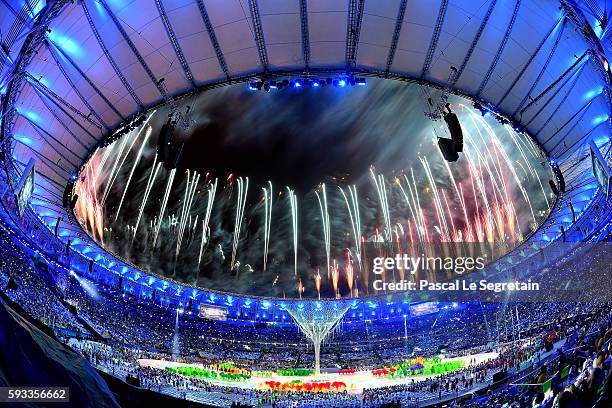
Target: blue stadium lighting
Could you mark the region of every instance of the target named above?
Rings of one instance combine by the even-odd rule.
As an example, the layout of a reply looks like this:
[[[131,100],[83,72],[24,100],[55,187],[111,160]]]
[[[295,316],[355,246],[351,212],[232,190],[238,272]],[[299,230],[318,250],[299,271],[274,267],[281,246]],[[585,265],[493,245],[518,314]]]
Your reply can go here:
[[[32,139],[31,139],[28,137],[16,134],[16,135],[13,136],[15,140],[19,141],[21,143],[25,144],[29,146],[32,145]]]
[[[338,87],[345,87],[347,83],[345,79],[342,79],[338,80]]]
[[[594,89],[587,92],[584,96],[584,100],[589,100],[599,95],[603,92],[603,87],[599,87],[599,88]]]
[[[81,48],[76,41],[70,38],[57,33],[53,29],[48,36],[50,41],[64,52],[71,55],[76,57],[81,56],[82,52]]]
[[[302,84],[300,80],[295,80],[293,84],[294,88],[298,88],[302,87]]]
[[[40,115],[34,112],[30,111],[27,111],[23,112],[19,111],[17,112],[22,115],[32,121],[37,123],[41,121],[41,119]]]
[[[317,80],[313,80],[312,83],[312,87],[320,87],[320,82]]]
[[[34,6],[31,10],[32,11],[28,13],[32,18],[38,15],[43,8],[45,7],[46,3],[46,1],[44,0],[39,0]]]
[[[366,78],[359,78],[355,79],[355,84],[359,86],[365,86],[367,82],[366,83]]]
[[[604,31],[603,30],[601,26],[602,25],[595,23],[597,24],[593,24],[593,31],[597,37],[601,39],[602,36]]]
[[[248,87],[246,88],[251,91],[255,91],[258,90],[257,86],[253,83],[249,83]]]
[[[607,114],[603,114],[596,117],[592,120],[593,125],[597,125],[602,123],[606,121],[609,117]]]
[[[106,0],[107,4],[111,4],[117,7],[119,7],[123,6],[125,2],[122,0]]]
[[[72,173],[70,177],[70,180],[74,182],[75,181],[76,181],[78,176],[77,175],[76,173]]]

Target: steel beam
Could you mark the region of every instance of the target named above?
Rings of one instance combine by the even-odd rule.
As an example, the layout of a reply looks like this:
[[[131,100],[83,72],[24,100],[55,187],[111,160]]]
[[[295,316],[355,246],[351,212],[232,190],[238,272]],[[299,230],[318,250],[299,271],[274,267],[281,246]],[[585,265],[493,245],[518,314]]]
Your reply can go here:
[[[250,11],[251,16],[253,21],[253,26],[256,44],[257,46],[260,62],[263,68],[264,72],[267,72],[269,63],[268,61],[268,57],[262,25],[257,0],[248,0]]]
[[[438,14],[437,20],[434,29],[428,50],[425,58],[420,77],[423,78],[428,74],[433,58],[437,45],[447,9],[448,4],[448,0],[442,0]]]
[[[308,71],[310,61],[310,45],[309,30],[308,19],[307,0],[299,0],[300,4],[300,14],[301,30],[302,48],[302,52],[305,66]]]
[[[110,101],[93,82],[69,56],[64,53],[61,49],[50,42],[53,47],[49,47],[52,51],[52,55],[54,55],[53,51],[57,51],[80,75],[89,85],[100,97],[115,114],[120,118],[123,123],[126,119],[115,107]],[[58,65],[62,64],[58,61],[60,60],[56,60]]]
[[[192,72],[190,68],[183,52],[177,39],[171,24],[169,20],[161,0],[155,0],[159,13],[169,39],[172,45],[176,55],[180,63],[183,70],[185,76],[193,88],[197,87],[196,86]]]
[[[503,38],[493,60],[482,81],[475,96],[480,96],[484,90],[484,89],[497,65],[505,47],[509,39],[518,14],[520,8],[521,0],[516,0],[515,6],[513,12],[511,19],[507,27]]]
[[[205,6],[203,0],[196,0],[200,13],[202,19],[209,35],[210,40],[218,60],[219,64],[225,75],[229,81],[230,77],[229,70],[223,53],[217,38]]]
[[[522,107],[530,96],[545,72],[547,67],[551,60],[559,44],[562,37],[565,26],[564,23],[561,28],[549,53],[545,62],[542,66],[536,78],[532,83],[531,87],[522,99],[515,109],[510,115],[511,117],[515,117],[518,112]]]
[[[561,17],[553,26],[548,32],[538,45],[527,61],[523,66],[521,70],[505,92],[501,99],[497,102],[496,106],[500,106],[507,97],[518,82],[522,77],[527,69],[535,58],[543,46],[550,36],[561,23],[565,24],[565,17]]]
[[[454,76],[451,82],[450,86],[453,87],[455,86],[462,74],[470,59],[472,54],[476,47],[478,43],[480,38],[484,31],[496,4],[497,0],[491,0],[491,2],[484,17],[472,42],[465,56],[461,65]]]
[[[94,35],[95,35],[97,41],[112,67],[115,73],[122,83],[125,88],[131,96],[140,109],[144,109],[144,105],[135,92],[127,80],[122,73],[120,69],[114,59],[110,53],[96,27],[86,5],[86,1],[82,0],[81,3],[83,9],[86,17]]]
[[[407,4],[407,0],[401,0],[395,24],[394,31],[387,58],[385,73],[388,74],[390,70],[393,63],[398,44],[399,38],[403,24],[404,17]]]

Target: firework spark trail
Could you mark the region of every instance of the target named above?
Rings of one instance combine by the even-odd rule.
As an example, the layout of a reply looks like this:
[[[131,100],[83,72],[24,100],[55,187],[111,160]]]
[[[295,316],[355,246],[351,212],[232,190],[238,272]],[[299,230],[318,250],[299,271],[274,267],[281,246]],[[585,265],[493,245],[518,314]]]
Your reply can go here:
[[[412,231],[412,225],[410,222],[410,220],[407,220],[408,231],[408,235],[407,240],[408,238],[410,243],[414,243],[414,239]]]
[[[115,217],[115,223],[117,220],[120,212],[128,189],[130,185],[134,172],[139,162],[145,147],[147,143],[148,139],[152,133],[152,128],[148,127],[145,137],[140,147],[131,169],[120,201]]]
[[[503,198],[504,204],[508,204],[511,200],[509,196],[508,187],[501,163],[500,162],[499,153],[500,147],[496,145],[495,148],[495,159],[499,168],[500,168],[501,176],[501,182],[503,190]]]
[[[482,165],[481,157],[477,151],[478,160],[477,164],[475,163],[471,153],[471,149],[465,149],[465,156],[467,157],[473,188],[474,186],[474,181],[478,189],[485,210],[484,215],[487,222],[491,216],[491,208],[487,194],[485,183],[483,178],[481,169]],[[477,200],[476,195],[473,199]]]
[[[84,167],[85,177],[78,180],[75,188],[78,193],[79,198],[75,207],[75,212],[86,229],[93,235],[95,240],[102,244],[104,239],[103,232],[104,232],[103,209],[99,204],[97,198],[97,191],[93,166],[89,163]]]
[[[426,217],[425,219],[424,210],[421,208],[420,207],[420,211],[423,224],[423,227],[425,238],[424,242],[428,243],[430,240],[427,228]]]
[[[297,198],[294,191],[288,187],[287,188],[288,196],[290,203],[291,216],[292,220],[293,236],[294,261],[294,276],[298,277],[297,276],[297,255],[298,233],[297,205]]]
[[[530,198],[519,177],[514,166],[512,161],[507,154],[504,149],[496,135],[492,134],[493,139],[497,144],[504,160],[512,175],[524,199],[528,205],[530,209],[532,215],[532,219],[535,224],[536,221],[535,214],[532,207]],[[525,156],[523,154],[523,157],[530,171],[534,171],[533,170],[527,161]],[[548,200],[546,200],[548,205],[549,207]],[[539,182],[541,180],[537,177]],[[543,188],[540,182],[540,184],[541,188]]]
[[[235,222],[233,237],[232,250],[231,269],[233,270],[236,265],[236,257],[239,241],[241,228],[244,216],[245,205],[248,192],[249,181],[248,177],[244,178],[240,177],[237,180],[238,193],[237,200]]]
[[[512,233],[513,232],[516,236],[516,231],[513,224],[513,217],[516,217],[516,214],[513,214],[514,210],[511,199],[509,196],[509,190],[503,170],[501,165],[499,156],[500,146],[496,145],[495,148],[495,158],[498,162],[498,166],[502,169],[501,174],[501,180],[504,192],[504,201],[498,209],[500,213],[503,211],[507,216],[508,223],[503,222],[505,221],[500,222],[501,225],[507,225]],[[503,234],[502,239],[506,238]]]
[[[361,271],[362,267],[361,250],[361,223],[358,200],[358,196],[356,186],[348,186],[350,198],[350,203],[343,189],[339,185],[338,187],[342,194],[348,211],[353,233],[353,237],[355,244],[355,255],[357,259],[359,270]]]
[[[185,173],[186,173],[186,186],[184,189],[184,193],[183,200],[178,202],[180,202],[181,203],[179,223],[179,228],[177,232],[177,245],[179,240],[178,234],[179,236],[180,234],[180,226],[182,226],[183,218],[183,217],[185,213],[185,209],[187,205],[189,200],[190,188],[190,181],[191,173],[190,169],[187,169]]]
[[[442,205],[438,191],[437,185],[426,157],[424,158],[419,157],[420,161],[423,166],[430,185],[430,187],[434,196],[434,204],[437,218],[441,228],[443,228],[445,236],[441,234],[441,240],[445,239],[450,240],[450,235],[447,223]]]
[[[322,224],[324,239],[325,250],[326,254],[327,267],[328,279],[330,276],[331,271],[330,266],[331,242],[331,234],[329,216],[326,189],[324,182],[321,186],[321,190],[322,200],[318,191],[315,191],[318,201],[321,214]]]
[[[453,233],[451,239],[451,241],[457,241],[458,239],[457,231],[454,224],[453,215],[450,210],[450,208],[447,197],[445,192],[442,188],[441,190],[442,194],[446,207],[449,219],[450,219],[452,229]]]
[[[108,183],[106,184],[104,192],[102,196],[102,200],[101,204],[104,205],[107,197],[114,182],[114,180],[118,172],[117,167],[122,157],[125,146],[130,138],[125,136],[122,141],[119,145],[119,151],[116,157],[112,168],[108,178]],[[115,145],[111,145],[109,150],[114,150]]]
[[[170,171],[168,180],[161,207],[160,208],[160,212],[158,218],[158,222],[155,228],[154,234],[153,245],[152,243],[153,249],[156,245],[163,220],[170,193],[175,176],[176,172],[176,169],[169,170]]]
[[[265,217],[264,222],[264,243],[263,266],[263,271],[266,271],[269,246],[270,233],[272,217],[273,199],[273,190],[272,183],[268,180],[269,189],[262,188],[264,195],[264,205],[265,203],[264,212]]]
[[[459,201],[466,220],[468,219],[466,206],[462,195],[460,192],[454,176],[450,168],[449,164],[444,158],[442,152],[437,143],[435,145],[441,159],[441,161],[444,165],[447,171],[449,179],[450,179],[454,189],[457,197]]]
[[[112,148],[106,148],[108,149],[103,149],[104,151],[101,159],[95,170],[94,177],[96,181],[96,186],[97,184],[97,180],[99,177],[109,157],[112,150]],[[97,156],[100,152],[100,150],[98,150],[95,155]]]
[[[186,186],[186,199],[183,206],[179,220],[179,225],[177,239],[177,245],[175,254],[178,258],[182,244],[185,230],[187,226],[187,223],[191,224],[191,210],[198,183],[200,178],[200,174],[195,171],[191,177],[191,183],[190,181],[189,172],[188,174]]]
[[[516,160],[516,164],[522,169],[526,179],[527,177],[528,179],[529,175],[527,171],[523,165],[520,161]]]
[[[481,222],[479,202],[477,198],[476,189],[474,179],[474,174],[470,166],[470,177],[473,195],[473,202],[476,207],[476,220],[475,224],[476,238],[481,242],[483,238],[483,231]]]
[[[420,201],[414,176],[414,172],[411,167],[411,172],[412,184],[406,175],[404,175],[409,191],[412,202],[412,205],[411,205],[407,195],[405,195],[405,190],[404,193],[405,197],[413,213],[413,217],[415,225],[420,242],[427,242],[429,241],[427,233],[425,219],[420,205]]]
[[[297,286],[299,295],[299,299],[302,300],[302,295],[305,289],[301,280],[301,279],[298,280],[298,284]]]
[[[532,166],[530,166],[528,158],[517,134],[508,126],[503,126],[517,148],[523,160],[529,168],[530,173],[535,177],[536,173]],[[501,145],[501,142],[496,134],[493,140],[495,143]]]
[[[340,296],[338,288],[339,278],[340,273],[338,264],[337,264],[336,260],[333,260],[333,262],[331,266],[331,278],[334,291],[336,298],[339,298]]]
[[[210,229],[209,224],[210,220],[215,197],[216,193],[218,180],[216,178],[214,182],[208,191],[208,197],[207,206],[204,219],[202,222],[202,236],[200,246],[198,261],[198,274],[203,252],[204,245],[208,243],[210,236]]]
[[[157,111],[153,111],[142,125],[137,133],[134,137],[126,153],[122,156],[125,146],[130,137],[124,137],[124,141],[121,144],[119,153],[111,171],[109,183],[107,185],[104,192],[102,200],[102,205],[104,205],[109,194],[112,186],[123,165],[134,145],[140,136],[143,130],[147,128],[147,125],[149,121],[155,113]],[[121,163],[117,169],[117,164],[120,160]]]
[[[399,221],[394,225],[393,231],[395,235],[395,240],[397,247],[397,254],[403,257],[402,239],[405,235],[403,226]],[[405,269],[401,264],[398,268],[400,280],[403,280],[405,275]]]
[[[391,242],[392,238],[391,233],[391,222],[389,212],[389,208],[387,198],[386,186],[383,174],[375,175],[375,174],[372,168],[370,168],[370,172],[376,188],[379,199],[380,204],[385,226],[384,229],[385,242]]]
[[[321,270],[317,269],[317,273],[314,278],[315,280],[315,285],[317,292],[318,298],[320,301],[321,295],[321,291],[320,293],[321,285],[321,278],[320,271]]]
[[[535,215],[531,203],[531,201],[521,181],[516,173],[514,166],[504,149],[498,136],[482,118],[472,112],[472,121],[474,121],[474,117],[483,124],[489,136],[498,147],[506,164],[510,170],[521,192],[531,211],[533,222],[536,223]],[[518,150],[532,175],[537,179],[545,199],[548,207],[550,207],[550,203],[546,194],[540,178],[536,171],[531,165],[521,145],[516,133],[508,126],[504,126]]]
[[[489,148],[489,146],[484,137],[481,131],[481,127],[476,124],[474,117],[481,120],[484,128],[491,140],[495,141],[495,133],[482,117],[478,117],[474,112],[471,112],[470,120],[471,119],[478,134],[480,141],[486,152],[486,155],[481,153],[481,149],[474,148],[479,157],[485,165],[491,179],[495,181],[495,187],[499,192],[502,188],[498,185],[497,181],[502,178],[502,171],[497,162],[493,159],[493,155]],[[468,138],[475,148],[477,144],[474,143],[470,133],[468,133]],[[493,172],[495,172],[496,177],[493,177]],[[490,164],[490,163],[492,163],[492,169]],[[496,146],[495,142],[492,143]]]
[[[184,233],[188,220],[190,221],[190,212],[193,204],[194,198],[197,188],[198,183],[200,179],[200,174],[195,171],[191,177],[191,181],[190,183],[189,170],[188,171],[186,189],[186,199],[183,206],[182,211],[180,218],[176,249],[175,256],[178,257],[182,244]]]
[[[491,184],[495,202],[493,209],[485,199],[485,206],[487,210],[486,217],[486,227],[489,240],[493,239],[491,234],[493,229],[497,229],[499,236],[503,239],[504,235],[503,231],[505,226],[500,217],[495,213],[500,211],[500,205],[497,201],[497,195],[501,196],[504,201],[501,205],[508,208],[509,204],[508,192],[501,165],[498,153],[501,151],[507,166],[513,174],[523,194],[524,198],[531,207],[529,198],[523,188],[521,183],[516,174],[513,164],[506,155],[500,142],[495,133],[485,121],[480,117],[473,113],[470,117],[472,121],[477,129],[480,139],[488,154],[486,158],[480,154],[479,150],[468,134],[468,143],[474,146],[474,150],[478,156],[480,166],[483,162],[488,173]],[[495,155],[492,154],[474,118],[476,118],[482,125],[493,142],[495,149]],[[481,175],[477,180],[480,189],[484,188],[484,181]],[[493,176],[493,173],[489,165],[489,161],[492,162],[497,178]],[[521,150],[520,147],[517,143],[517,147]],[[516,139],[513,140],[516,145]]]
[[[139,212],[135,226],[134,231],[132,238],[132,242],[135,239],[136,233],[142,217],[145,206],[155,181],[157,175],[161,166],[161,163],[157,163],[157,153],[154,159],[153,166],[151,167],[151,171],[146,185],[144,197],[139,209]]]
[[[493,194],[497,193],[501,195],[503,191],[503,187],[499,185],[498,176],[501,177],[500,171],[496,166],[487,146],[479,129],[478,131],[479,135],[487,151],[487,156],[483,155],[469,133],[466,138],[466,157],[468,157],[470,163],[473,164],[472,151],[476,153],[479,170],[475,172],[478,174],[477,181],[479,189],[482,194],[483,200],[486,210],[487,221],[489,222],[493,219],[492,212],[493,210],[487,193],[486,186],[482,172],[482,166],[484,166],[492,186]],[[498,177],[494,177],[489,161],[493,161],[493,168]]]
[[[400,179],[397,179],[396,181],[405,200],[411,213],[412,219],[415,224],[419,241],[423,241],[419,226],[420,219],[419,221],[418,209],[416,207],[415,203],[412,202],[402,185]],[[406,175],[403,175],[406,181],[410,190],[410,183]],[[411,238],[412,240],[412,235]]]
[[[347,248],[347,253],[346,266],[345,273],[349,289],[350,296],[353,296],[354,273],[354,272],[352,256],[350,249]]]
[[[552,206],[551,205],[543,185],[540,177],[537,171],[531,165],[525,154],[523,152],[520,146],[521,143],[516,134],[511,129],[507,127],[506,129],[508,133],[512,136],[513,141],[518,148],[521,153],[523,160],[529,169],[531,173],[537,180],[548,207]],[[538,158],[535,150],[534,142],[529,138],[527,138],[528,142],[528,146],[532,149],[531,153],[533,158]],[[503,148],[500,148],[502,154],[507,156]]]
[[[474,241],[473,230],[473,226],[466,214],[464,214],[464,221],[465,235],[464,240],[467,242],[472,242]],[[462,201],[465,202],[465,200],[463,190],[463,184],[459,182],[460,194],[461,192]]]
[[[196,216],[192,225],[191,220],[191,215],[190,218],[190,234],[193,235],[196,229],[198,224],[199,214],[196,214]]]

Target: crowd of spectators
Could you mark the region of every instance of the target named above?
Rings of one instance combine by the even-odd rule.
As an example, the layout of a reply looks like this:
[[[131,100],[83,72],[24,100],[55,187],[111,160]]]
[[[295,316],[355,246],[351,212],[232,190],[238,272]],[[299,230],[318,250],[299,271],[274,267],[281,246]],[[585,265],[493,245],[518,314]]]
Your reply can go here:
[[[497,358],[476,364],[473,360],[464,368],[455,372],[389,387],[367,389],[360,395],[349,393],[328,393],[311,394],[255,390],[210,383],[204,380],[189,378],[157,369],[139,367],[134,361],[139,358],[169,358],[169,356],[126,348],[116,349],[90,342],[79,342],[75,347],[81,350],[87,358],[118,376],[132,375],[139,378],[143,387],[204,402],[218,401],[228,406],[232,403],[256,406],[295,407],[346,407],[413,406],[454,398],[490,387],[493,383],[493,374],[502,371],[511,376],[530,372],[533,379],[525,377],[522,381],[531,381],[539,386],[550,378],[554,379],[564,366],[572,367],[569,376],[575,380],[564,392],[555,384],[552,388],[555,393],[545,397],[530,386],[523,394],[511,392],[507,387],[498,392],[487,392],[483,400],[472,402],[473,407],[501,407],[508,403],[507,407],[549,407],[554,403],[561,407],[572,406],[588,408],[592,405],[563,405],[565,400],[578,401],[589,395],[588,399],[602,407],[607,394],[600,395],[605,380],[609,382],[611,321],[609,305],[585,304],[571,306],[578,313],[556,316],[550,325],[544,325],[545,330],[555,329],[557,346],[551,349],[540,336],[518,340],[496,347],[500,354]],[[568,309],[564,307],[559,309],[562,314]],[[540,405],[532,405],[539,400]],[[473,349],[466,352],[479,351]]]
[[[309,367],[313,365],[313,352],[294,323],[275,324],[229,321],[208,321],[191,314],[177,315],[175,310],[154,307],[145,301],[131,298],[100,286],[87,287],[74,276],[53,271],[15,246],[7,235],[0,234],[0,288],[4,296],[18,304],[33,318],[54,329],[60,338],[79,351],[95,366],[123,379],[129,376],[139,379],[142,387],[184,398],[210,403],[284,407],[351,407],[408,406],[457,398],[462,395],[485,393],[461,404],[472,407],[548,408],[552,406],[577,408],[610,407],[610,340],[612,333],[609,303],[558,303],[468,304],[456,309],[450,307],[430,315],[385,321],[365,320],[342,325],[341,329],[322,351],[322,367],[336,369],[345,368],[364,370],[395,365],[416,356],[431,356],[443,353],[447,356],[470,355],[494,350],[500,353],[495,359],[477,364],[473,362],[458,371],[389,387],[368,389],[357,395],[352,392],[310,394],[247,389],[190,378],[158,369],[141,367],[136,361],[141,358],[178,359],[172,344],[178,321],[179,361],[207,365],[228,362],[254,370]],[[493,387],[493,374],[503,372],[520,380],[521,386]],[[562,344],[564,348],[556,348],[547,340],[550,333],[557,345]],[[545,393],[542,388],[548,381],[551,385]]]
[[[75,315],[70,312],[66,306],[61,303],[58,297],[36,269],[32,260],[26,256],[20,248],[16,247],[13,243],[4,233],[0,233],[0,287],[2,291],[9,299],[18,304],[33,318],[55,329],[67,330],[74,335],[87,332]]]

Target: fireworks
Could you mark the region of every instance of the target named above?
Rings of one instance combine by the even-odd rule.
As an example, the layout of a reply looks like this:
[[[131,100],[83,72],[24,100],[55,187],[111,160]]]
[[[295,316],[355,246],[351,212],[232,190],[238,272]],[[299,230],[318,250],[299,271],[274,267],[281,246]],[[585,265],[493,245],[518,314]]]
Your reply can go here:
[[[331,235],[330,222],[328,209],[326,189],[325,184],[322,184],[321,189],[321,196],[318,191],[315,191],[316,195],[318,201],[321,214],[321,218],[322,224],[326,258],[327,264],[327,272],[328,278],[330,275],[330,267]]]
[[[128,260],[166,276],[212,289],[224,290],[231,287],[242,293],[289,293],[320,298],[324,296],[342,297],[368,292],[369,262],[374,252],[413,253],[417,250],[429,255],[439,243],[501,243],[506,252],[522,241],[531,228],[541,222],[552,202],[543,188],[541,179],[547,177],[537,147],[526,137],[519,135],[509,126],[487,120],[457,99],[453,103],[463,126],[465,141],[463,159],[451,165],[444,160],[436,142],[437,133],[444,130],[439,123],[423,120],[415,130],[406,125],[401,137],[412,138],[412,143],[381,144],[381,158],[350,164],[354,174],[339,172],[321,173],[318,181],[308,187],[280,182],[270,175],[256,172],[266,163],[256,162],[222,172],[207,168],[166,170],[154,152],[155,126],[165,118],[164,113],[151,114],[143,125],[112,144],[97,151],[83,169],[75,186],[80,199],[75,210],[81,223],[94,239]],[[373,108],[352,119],[364,127],[364,138],[383,137],[378,125],[369,127],[366,117],[386,114]],[[353,145],[328,147],[351,150],[344,158],[357,154]],[[170,260],[160,248],[173,248]],[[262,190],[260,195],[249,194],[249,187]],[[397,270],[403,280],[405,271]],[[279,163],[290,158],[278,157]]]
[[[218,183],[216,178],[210,187],[209,186],[208,193],[208,198],[204,220],[202,222],[202,233],[200,246],[198,260],[198,274],[200,267],[204,246],[208,243],[210,236],[210,227],[209,225]],[[196,283],[197,281],[197,275],[196,277]]]
[[[267,266],[267,260],[268,256],[270,235],[270,231],[272,220],[273,193],[272,183],[268,180],[269,189],[265,188],[266,187],[262,188],[264,195],[264,205],[265,203],[264,212],[264,243],[263,266],[263,271],[265,271]]]
[[[297,203],[297,198],[294,191],[287,186],[288,197],[290,201],[291,217],[292,223],[293,239],[294,261],[294,276],[298,277],[297,261],[298,239],[297,212],[298,214]]]
[[[158,239],[161,226],[171,190],[174,180],[176,173],[176,169],[171,169],[169,175],[169,176],[164,195],[162,205],[161,205],[157,224],[155,229],[155,233],[152,245],[154,248]],[[170,220],[168,224],[171,224]]]
[[[348,187],[350,198],[350,204],[344,191],[340,186],[338,187],[341,192],[345,202],[349,216],[354,240],[355,244],[354,248],[360,270],[362,269],[361,260],[361,243],[362,239],[360,214],[359,209],[358,196],[356,186]]]
[[[231,269],[237,269],[236,259],[242,225],[244,218],[244,213],[248,191],[249,183],[248,177],[246,178],[239,177],[237,180],[237,192],[236,211],[233,236],[232,247]]]

